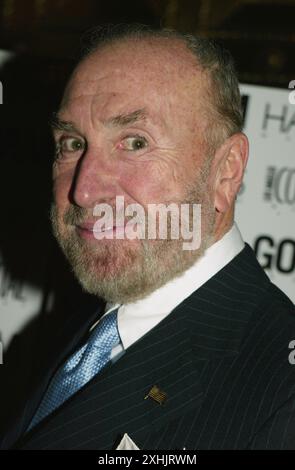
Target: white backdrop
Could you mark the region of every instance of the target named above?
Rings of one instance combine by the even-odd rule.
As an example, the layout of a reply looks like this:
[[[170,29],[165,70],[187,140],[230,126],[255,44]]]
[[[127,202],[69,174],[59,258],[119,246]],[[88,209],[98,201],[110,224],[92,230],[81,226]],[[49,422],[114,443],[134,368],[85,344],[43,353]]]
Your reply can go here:
[[[243,187],[237,201],[236,218],[244,238],[254,249],[260,263],[274,283],[278,285],[294,302],[295,298],[295,134],[295,106],[289,103],[289,96],[290,90],[280,90],[273,88],[248,85],[241,85],[241,91],[246,103],[245,130],[250,142],[250,154]]]
[[[294,153],[295,131],[295,105],[290,104],[288,99],[289,91],[257,86],[241,85],[241,89],[246,106],[245,125],[245,132],[248,136],[250,141],[250,156],[243,186],[237,200],[236,218],[245,240],[255,249],[259,261],[273,281],[295,301],[295,238],[294,234],[295,224],[295,157]],[[0,260],[0,332],[3,344],[6,348],[14,333],[22,329],[25,324],[39,311],[42,301],[42,293],[26,283],[26,280],[16,286]],[[4,104],[5,102],[5,83],[4,85]]]

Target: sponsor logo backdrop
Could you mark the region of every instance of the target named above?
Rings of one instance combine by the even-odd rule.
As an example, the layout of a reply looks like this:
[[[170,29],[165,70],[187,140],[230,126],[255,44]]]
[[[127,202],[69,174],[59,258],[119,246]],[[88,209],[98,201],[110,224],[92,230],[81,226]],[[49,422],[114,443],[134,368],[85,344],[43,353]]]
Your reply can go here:
[[[250,154],[244,182],[237,200],[236,219],[244,238],[254,249],[260,263],[274,283],[278,285],[294,302],[295,298],[295,133],[295,105],[289,102],[291,90],[283,90],[259,86],[241,85],[241,90],[243,97],[245,121],[244,131],[248,135],[250,142]]]

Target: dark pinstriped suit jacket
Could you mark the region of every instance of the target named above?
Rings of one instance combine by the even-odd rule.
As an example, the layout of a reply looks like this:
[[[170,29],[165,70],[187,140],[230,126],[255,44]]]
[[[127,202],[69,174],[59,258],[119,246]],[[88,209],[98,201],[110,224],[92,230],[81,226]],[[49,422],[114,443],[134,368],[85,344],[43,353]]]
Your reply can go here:
[[[66,348],[63,346],[36,393],[28,402],[22,415],[3,441],[3,448],[40,449],[114,449],[124,433],[128,433],[140,449],[283,449],[295,449],[295,366],[288,362],[289,342],[295,338],[295,323],[294,306],[281,291],[271,283],[260,267],[251,248],[247,246],[225,267],[182,303],[166,318],[127,350],[117,362],[107,367],[73,397],[27,435],[23,434],[36,408],[55,366],[75,348],[93,321],[94,315],[81,327],[76,325]],[[155,383],[168,395],[166,403],[161,405],[151,399],[143,399]]]

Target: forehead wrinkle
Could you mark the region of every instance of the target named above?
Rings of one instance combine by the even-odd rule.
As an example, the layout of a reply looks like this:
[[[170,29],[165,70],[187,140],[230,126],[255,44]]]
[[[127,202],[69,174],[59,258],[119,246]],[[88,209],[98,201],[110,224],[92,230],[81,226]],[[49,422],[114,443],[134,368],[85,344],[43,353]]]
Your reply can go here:
[[[199,93],[200,86],[204,85],[202,70],[195,61],[190,52],[176,44],[172,53],[164,47],[147,48],[147,52],[154,52],[154,54],[146,54],[144,65],[142,61],[142,48],[135,47],[132,51],[124,43],[124,48],[119,46],[110,51],[108,47],[96,52],[89,58],[82,62],[73,77],[72,86],[74,81],[74,93],[70,93],[70,101],[82,98],[88,97],[90,101],[89,111],[92,129],[99,126],[109,119],[112,126],[128,125],[139,120],[139,116],[130,116],[135,108],[146,109],[146,102],[143,98],[148,97],[150,110],[145,119],[150,123],[165,128],[169,127],[170,116],[177,112],[185,126],[193,127],[197,124],[187,121],[194,120],[196,113],[200,118],[200,106],[203,100]],[[130,71],[130,53],[133,61],[137,58],[139,51],[141,60],[137,66],[136,73]],[[140,88],[140,92],[135,97],[138,103],[137,107],[131,91],[131,85],[133,89]],[[103,61],[103,74],[100,73],[100,65]],[[114,115],[109,118],[111,112]],[[116,117],[114,112],[118,111]],[[110,92],[110,83],[112,87]]]
[[[159,111],[150,106],[146,106],[146,103],[142,102],[144,100],[135,100],[140,101],[138,104],[134,102],[133,96],[129,97],[128,93],[107,92],[109,93],[95,95],[90,104],[90,113],[92,125],[94,129],[98,126],[102,125],[107,128],[121,128],[138,123],[147,123],[153,127],[155,126],[164,127],[166,126],[165,119],[159,112]]]

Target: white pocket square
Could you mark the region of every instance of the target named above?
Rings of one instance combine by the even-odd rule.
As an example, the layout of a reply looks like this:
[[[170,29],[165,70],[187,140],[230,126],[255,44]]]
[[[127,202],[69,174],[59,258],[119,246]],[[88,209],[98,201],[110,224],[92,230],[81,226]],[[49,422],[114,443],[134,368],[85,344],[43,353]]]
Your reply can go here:
[[[116,449],[117,450],[139,450],[139,449],[134,442],[128,435],[129,434],[125,433],[118,446]]]

